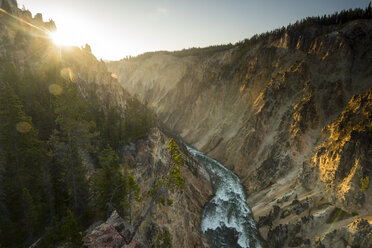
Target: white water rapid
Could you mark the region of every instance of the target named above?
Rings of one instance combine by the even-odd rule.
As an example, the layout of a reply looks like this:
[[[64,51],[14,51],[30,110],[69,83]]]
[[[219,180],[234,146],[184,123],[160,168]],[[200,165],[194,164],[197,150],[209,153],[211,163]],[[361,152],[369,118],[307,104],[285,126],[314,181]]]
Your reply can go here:
[[[234,248],[261,248],[256,227],[251,215],[251,212],[246,203],[246,195],[243,187],[240,182],[239,178],[232,172],[226,168],[219,162],[190,147],[187,147],[188,151],[200,161],[205,164],[210,176],[215,195],[207,204],[203,210],[202,223],[201,228],[206,235],[212,247],[219,248],[225,247]]]

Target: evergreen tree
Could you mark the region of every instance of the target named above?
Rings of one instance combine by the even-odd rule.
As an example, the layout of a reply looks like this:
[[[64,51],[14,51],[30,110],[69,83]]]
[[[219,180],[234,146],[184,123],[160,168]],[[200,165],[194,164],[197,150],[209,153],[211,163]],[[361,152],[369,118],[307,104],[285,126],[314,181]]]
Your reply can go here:
[[[97,169],[92,176],[92,192],[94,196],[94,204],[99,214],[100,213],[104,213],[107,217],[115,209],[119,211],[123,208],[127,188],[125,186],[125,180],[123,174],[122,169],[119,163],[119,158],[117,154],[109,147],[103,150],[103,154],[99,157],[100,163],[101,168]]]
[[[69,247],[73,248],[77,248],[81,247],[82,243],[82,230],[81,226],[78,225],[78,223],[70,209],[67,209],[66,214],[66,216],[63,224],[62,225],[62,234],[64,239],[68,246]]]
[[[151,127],[153,127],[154,123],[151,112],[147,108],[147,107],[140,102],[137,97],[133,97],[128,100],[125,107],[125,137],[128,142],[136,140],[145,136],[148,132]]]
[[[64,168],[61,174],[68,192],[68,202],[77,216],[87,213],[89,200],[88,196],[89,188],[87,177],[87,168],[82,164],[81,153],[84,149],[89,149],[90,145],[90,140],[94,134],[95,124],[85,120],[86,109],[86,105],[75,86],[71,84],[65,84],[63,88],[63,94],[57,96],[55,110],[57,116],[56,121],[57,128],[51,138],[50,143],[53,149],[52,157]]]
[[[109,144],[116,151],[118,151],[120,147],[123,143],[123,137],[122,133],[121,126],[122,121],[121,114],[117,108],[111,106],[107,106],[107,109],[105,119],[105,130],[103,134],[104,141]]]
[[[44,151],[42,142],[37,137],[37,132],[32,126],[31,118],[25,115],[22,104],[14,92],[13,88],[7,83],[0,84],[0,152],[2,155],[0,159],[3,174],[1,183],[2,191],[4,195],[4,199],[2,204],[5,208],[6,216],[2,216],[0,226],[2,231],[0,239],[6,246],[12,244],[21,244],[31,240],[36,233],[41,230],[44,224],[47,211],[46,196],[44,188],[43,171]]]

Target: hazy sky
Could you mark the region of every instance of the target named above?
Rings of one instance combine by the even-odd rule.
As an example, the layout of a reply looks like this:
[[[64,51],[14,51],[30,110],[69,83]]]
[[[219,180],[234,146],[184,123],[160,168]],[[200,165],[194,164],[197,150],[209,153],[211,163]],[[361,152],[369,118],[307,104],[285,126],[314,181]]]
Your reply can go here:
[[[232,43],[248,38],[257,33],[265,32],[288,24],[305,17],[309,16],[329,14],[340,10],[358,7],[366,7],[371,0],[181,0],[61,0],[18,0],[19,8],[23,5],[34,14],[39,12],[43,14],[44,20],[53,19],[56,23],[58,30],[71,44],[78,45],[90,44],[95,55],[99,58],[111,60],[117,60],[129,55],[136,55],[147,51],[168,50],[177,50],[193,47],[202,47],[219,44]]]

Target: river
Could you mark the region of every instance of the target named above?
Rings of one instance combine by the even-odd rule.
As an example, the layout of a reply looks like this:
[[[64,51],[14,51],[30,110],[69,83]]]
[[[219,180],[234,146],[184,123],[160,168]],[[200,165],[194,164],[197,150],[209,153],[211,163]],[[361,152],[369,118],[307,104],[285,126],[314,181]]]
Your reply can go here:
[[[215,195],[206,205],[203,211],[201,228],[203,232],[207,237],[212,247],[217,248],[221,248],[225,247],[232,248],[261,248],[256,227],[249,208],[246,203],[246,196],[245,191],[237,176],[217,161],[190,147],[187,147],[188,151],[201,162],[205,164],[210,176]]]

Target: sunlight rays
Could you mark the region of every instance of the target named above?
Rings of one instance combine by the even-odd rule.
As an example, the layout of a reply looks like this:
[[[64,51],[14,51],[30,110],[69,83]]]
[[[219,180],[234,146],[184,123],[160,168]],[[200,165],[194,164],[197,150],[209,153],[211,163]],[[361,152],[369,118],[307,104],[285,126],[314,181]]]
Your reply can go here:
[[[84,42],[81,41],[81,38],[79,41],[78,35],[77,35],[72,32],[67,31],[69,30],[61,30],[63,29],[52,32],[51,32],[48,34],[53,43],[59,46],[82,46]]]

